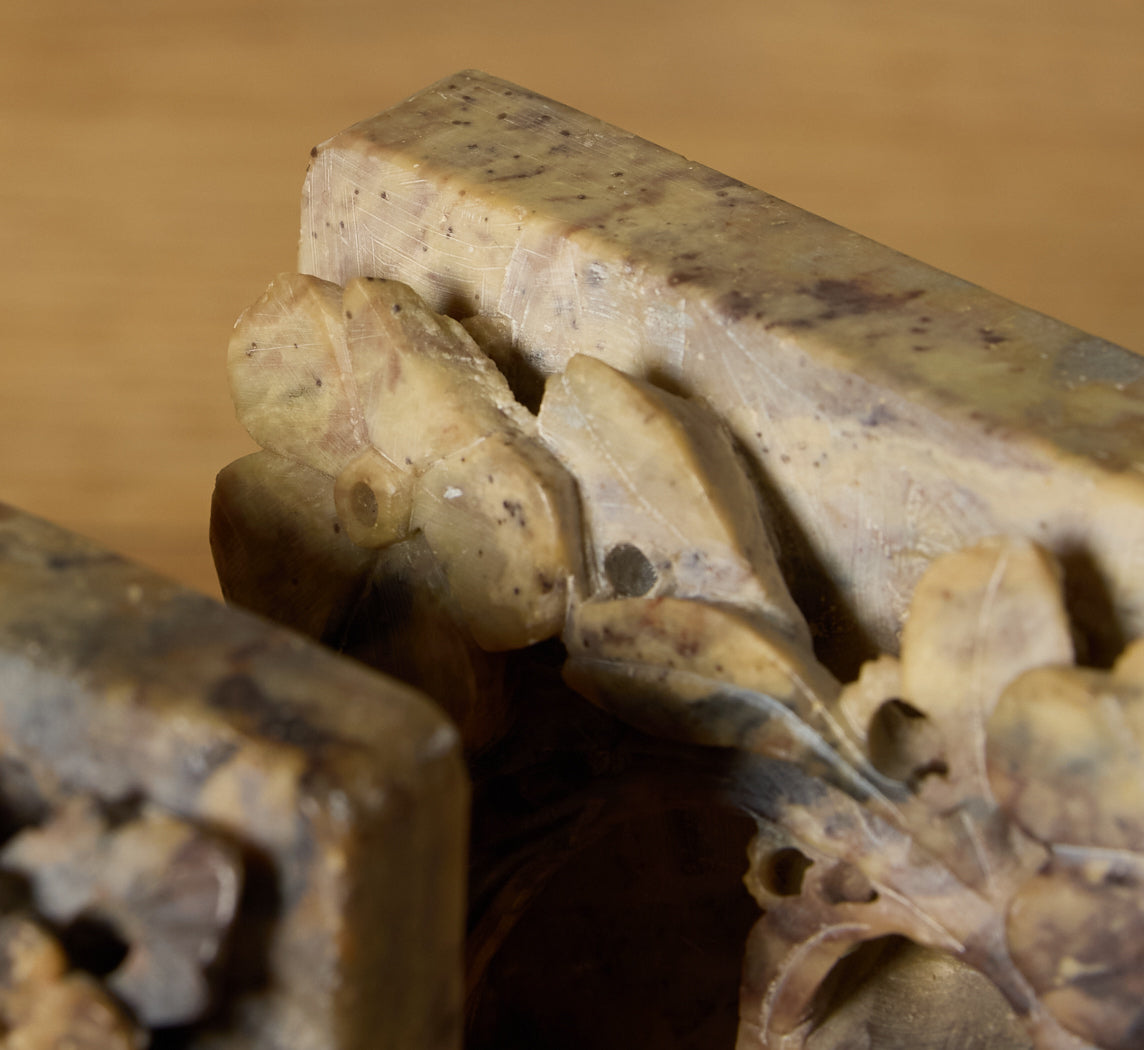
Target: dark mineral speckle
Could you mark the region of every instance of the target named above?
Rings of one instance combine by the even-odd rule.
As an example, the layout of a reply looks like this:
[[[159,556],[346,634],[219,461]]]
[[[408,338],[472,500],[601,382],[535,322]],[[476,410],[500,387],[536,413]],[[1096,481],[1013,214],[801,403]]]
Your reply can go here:
[[[755,295],[746,295],[739,291],[734,289],[720,296],[716,303],[716,308],[724,317],[733,322],[737,322],[754,312],[758,304]]]
[[[819,316],[822,321],[894,310],[924,294],[924,290],[919,289],[898,293],[876,291],[866,280],[858,278],[845,280],[822,278],[812,286],[799,289],[805,294],[809,295],[824,305],[827,309]]]

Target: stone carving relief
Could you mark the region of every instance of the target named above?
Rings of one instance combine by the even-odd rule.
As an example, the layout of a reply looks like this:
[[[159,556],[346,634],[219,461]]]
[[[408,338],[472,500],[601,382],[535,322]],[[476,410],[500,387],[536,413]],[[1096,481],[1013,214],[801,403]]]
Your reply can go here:
[[[613,833],[656,817],[692,829],[692,862],[735,841],[736,818],[753,822],[745,884],[758,907],[746,942],[738,1004],[738,1050],[887,1046],[1129,1049],[1144,1036],[1144,858],[1144,705],[1144,643],[1130,644],[1112,668],[1079,667],[1060,564],[1029,540],[1000,536],[933,560],[911,597],[898,652],[866,660],[854,680],[843,682],[816,658],[812,630],[786,588],[774,524],[744,455],[710,409],[582,355],[573,357],[526,410],[489,354],[503,353],[503,333],[434,313],[403,283],[358,277],[345,286],[287,274],[241,317],[230,345],[230,377],[240,418],[265,451],[235,463],[218,478],[211,534],[224,591],[234,601],[269,613],[428,690],[461,726],[476,786],[468,969],[470,1037],[499,1035],[497,958],[588,841],[621,855]],[[693,1015],[652,1043],[700,1046],[715,1033]],[[667,862],[684,866],[690,851],[677,843]],[[533,949],[539,933],[519,934],[520,950]],[[566,686],[594,705],[577,706]]]

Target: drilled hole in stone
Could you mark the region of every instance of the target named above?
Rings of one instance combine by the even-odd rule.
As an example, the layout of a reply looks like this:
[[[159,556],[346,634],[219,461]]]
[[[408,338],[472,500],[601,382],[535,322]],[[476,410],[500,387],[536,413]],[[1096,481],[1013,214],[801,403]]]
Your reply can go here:
[[[945,775],[949,770],[943,754],[943,741],[939,730],[925,714],[902,699],[890,699],[881,705],[871,721],[868,735],[870,759],[875,768],[886,776],[905,782],[916,783],[928,775]]]
[[[110,922],[96,915],[84,913],[77,918],[60,933],[60,941],[73,965],[98,977],[105,977],[119,967],[128,954],[129,946]]]
[[[608,551],[605,557],[604,568],[606,577],[616,594],[622,597],[638,597],[647,593],[656,584],[657,574],[652,564],[639,548],[631,544],[619,544]]]
[[[357,481],[352,488],[350,495],[350,507],[355,518],[363,527],[372,528],[377,524],[379,510],[376,497],[370,486],[365,481]]]
[[[797,849],[792,847],[778,850],[768,860],[764,868],[763,877],[767,890],[779,896],[795,896],[801,893],[805,874],[814,861]]]

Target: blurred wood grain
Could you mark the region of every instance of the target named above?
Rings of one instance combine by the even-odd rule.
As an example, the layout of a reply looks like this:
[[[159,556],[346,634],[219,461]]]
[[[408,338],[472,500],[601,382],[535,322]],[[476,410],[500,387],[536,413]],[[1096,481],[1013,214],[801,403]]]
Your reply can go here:
[[[310,145],[457,69],[479,67],[567,102],[936,265],[1144,353],[1144,5],[1135,0],[732,0],[534,4],[440,0],[435,5],[293,0],[117,0],[116,4],[7,0],[0,8],[0,309],[4,382],[0,386],[0,498],[75,528],[202,590],[217,594],[205,535],[215,471],[253,447],[234,421],[225,382],[224,352],[232,320],[276,272],[294,268],[300,186]]]

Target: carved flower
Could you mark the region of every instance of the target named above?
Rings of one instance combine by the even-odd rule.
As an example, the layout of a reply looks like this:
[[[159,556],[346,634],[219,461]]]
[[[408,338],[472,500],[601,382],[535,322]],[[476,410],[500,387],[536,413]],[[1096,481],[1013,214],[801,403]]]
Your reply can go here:
[[[118,826],[111,826],[91,799],[77,797],[64,804],[46,825],[17,833],[0,854],[0,867],[27,877],[38,912],[63,928],[102,924],[112,942],[121,941],[121,952],[107,964],[106,984],[144,1024],[152,1027],[185,1024],[201,1018],[210,1007],[211,993],[206,971],[218,956],[237,909],[241,879],[241,863],[235,849],[189,824],[153,810]]]
[[[0,917],[0,1042],[13,1050],[56,1050],[64,1046],[76,1050],[137,1050],[147,1044],[145,1034],[134,1026],[91,975],[69,970],[66,953],[52,935],[27,916],[10,914]]]

